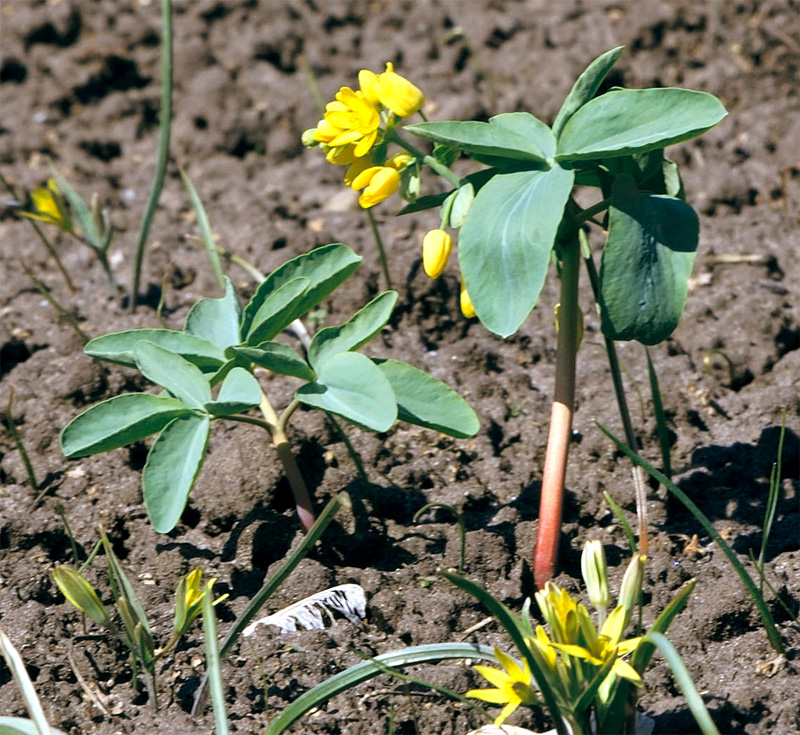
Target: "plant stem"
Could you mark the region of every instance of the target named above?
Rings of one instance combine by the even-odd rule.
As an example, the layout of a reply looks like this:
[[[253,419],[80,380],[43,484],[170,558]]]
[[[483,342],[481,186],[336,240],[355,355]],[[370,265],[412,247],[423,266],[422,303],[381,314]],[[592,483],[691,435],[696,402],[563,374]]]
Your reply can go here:
[[[416,157],[417,160],[426,165],[444,178],[455,187],[461,186],[461,179],[448,167],[432,156],[426,154],[399,136],[395,130],[387,131],[386,139],[394,142]]]
[[[285,431],[285,424],[294,409],[290,406],[284,413],[283,418],[279,419],[266,395],[262,393],[260,408],[267,424],[271,427],[270,432],[273,444],[281,461],[295,500],[299,520],[305,532],[309,531],[313,525],[315,519],[309,494],[307,488],[289,444]]]
[[[575,367],[578,344],[579,317],[578,292],[580,249],[576,230],[574,236],[561,247],[561,285],[555,389],[542,483],[538,535],[534,558],[534,580],[539,589],[553,576],[557,558],[562,513],[564,485],[574,406],[575,382]]]
[[[160,125],[155,174],[151,190],[148,197],[136,245],[130,300],[130,310],[135,311],[140,283],[143,259],[149,231],[165,178],[169,152],[172,105],[173,67],[173,37],[171,0],[161,0],[162,34]]]
[[[387,257],[381,236],[375,219],[370,208],[365,210],[378,252],[379,258],[387,289],[392,289],[392,286]]]

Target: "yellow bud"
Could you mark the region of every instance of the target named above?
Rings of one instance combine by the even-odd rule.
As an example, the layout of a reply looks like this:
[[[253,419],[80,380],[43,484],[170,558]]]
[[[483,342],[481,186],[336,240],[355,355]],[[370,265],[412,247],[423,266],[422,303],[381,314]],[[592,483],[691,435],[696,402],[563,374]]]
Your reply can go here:
[[[461,284],[460,303],[461,311],[466,318],[473,318],[477,315],[475,311],[463,280]]]
[[[394,71],[392,63],[387,62],[386,71],[377,76],[377,80],[374,89],[380,103],[399,117],[408,117],[417,112],[425,101],[424,96],[420,89],[408,80]]]
[[[425,272],[429,277],[434,279],[439,277],[443,272],[452,249],[453,241],[451,236],[442,229],[433,229],[426,234],[423,240],[423,264]]]
[[[364,189],[359,199],[359,204],[365,209],[373,206],[383,201],[398,190],[400,182],[400,175],[398,171],[390,167],[374,166],[366,169],[356,176],[351,185],[355,190]]]
[[[402,151],[395,154],[385,161],[384,165],[395,169],[401,171],[414,162],[415,158],[410,154],[404,151]]]
[[[371,71],[366,69],[359,71],[358,77],[360,89],[365,98],[370,104],[375,105],[379,104],[378,87],[378,75]]]
[[[114,628],[109,615],[105,607],[100,601],[96,593],[89,583],[85,580],[81,574],[67,566],[56,566],[52,572],[54,579],[60,591],[70,603],[97,623],[107,628]]]

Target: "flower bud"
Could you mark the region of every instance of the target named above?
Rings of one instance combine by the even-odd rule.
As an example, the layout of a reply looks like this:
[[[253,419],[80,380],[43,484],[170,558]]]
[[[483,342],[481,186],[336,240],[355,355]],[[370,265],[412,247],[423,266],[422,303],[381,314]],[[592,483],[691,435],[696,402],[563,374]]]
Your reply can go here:
[[[75,607],[83,613],[87,615],[96,623],[104,627],[112,629],[113,627],[108,611],[100,601],[95,591],[81,574],[67,566],[58,566],[53,569],[52,573],[57,586],[66,599]]]
[[[384,166],[373,166],[364,170],[353,179],[351,186],[357,190],[364,189],[359,199],[359,204],[365,209],[373,206],[383,201],[398,190],[400,181],[400,173],[393,168]]]
[[[474,318],[476,314],[464,282],[462,278],[460,297],[460,307],[463,315],[467,318]]]
[[[303,132],[301,140],[304,147],[308,148],[312,148],[317,146],[319,142],[315,137],[317,130],[316,128],[309,128]]]
[[[584,547],[581,560],[582,574],[590,602],[594,608],[606,610],[610,603],[610,598],[608,584],[606,559],[602,543],[598,540],[587,541]]]
[[[392,63],[387,62],[386,71],[378,76],[373,90],[367,82],[367,90],[362,89],[366,98],[369,99],[371,94],[375,94],[382,105],[400,117],[409,117],[418,111],[424,102],[425,98],[421,90],[408,80],[394,71]],[[364,84],[360,74],[359,81]]]
[[[423,240],[423,264],[425,272],[432,279],[438,278],[443,272],[452,249],[453,242],[452,238],[448,233],[441,229],[433,229],[426,234]]]
[[[639,602],[643,584],[646,556],[638,553],[631,561],[625,573],[622,584],[619,597],[619,604],[625,608],[625,624],[623,628],[627,626],[634,610]]]

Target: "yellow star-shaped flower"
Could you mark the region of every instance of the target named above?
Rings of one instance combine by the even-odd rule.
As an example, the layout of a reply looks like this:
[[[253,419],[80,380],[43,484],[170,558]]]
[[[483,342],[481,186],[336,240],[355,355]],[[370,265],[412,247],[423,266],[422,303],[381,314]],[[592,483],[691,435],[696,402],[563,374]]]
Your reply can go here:
[[[495,655],[503,667],[504,671],[489,667],[478,665],[474,667],[489,683],[494,685],[495,689],[476,689],[468,691],[465,696],[475,698],[492,704],[505,705],[493,724],[500,726],[521,704],[532,705],[541,703],[533,686],[531,672],[526,661],[521,666],[511,658],[495,647]]]

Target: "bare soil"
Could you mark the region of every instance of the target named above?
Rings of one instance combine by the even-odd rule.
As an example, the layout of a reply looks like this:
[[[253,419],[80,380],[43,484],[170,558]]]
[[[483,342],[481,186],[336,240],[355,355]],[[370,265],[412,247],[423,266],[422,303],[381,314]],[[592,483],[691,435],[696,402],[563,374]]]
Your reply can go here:
[[[495,0],[365,1],[175,0],[175,108],[171,165],[148,250],[140,309],[133,316],[111,298],[102,269],[86,248],[64,238],[55,241],[77,288],[73,293],[5,192],[0,217],[0,404],[14,394],[13,415],[43,490],[32,489],[9,431],[0,429],[0,621],[26,662],[51,724],[71,734],[212,733],[210,712],[194,720],[188,712],[203,671],[202,634],[198,625],[160,669],[161,710],[132,689],[125,651],[82,621],[55,588],[50,569],[72,559],[61,507],[83,554],[105,526],[163,641],[170,635],[173,588],[188,570],[200,565],[230,597],[218,610],[222,633],[300,537],[287,486],[265,437],[253,426],[217,426],[209,458],[179,527],[160,536],[147,523],[140,490],[144,445],[70,463],[59,452],[58,433],[74,415],[98,400],[145,386],[130,370],[102,367],[83,355],[81,341],[35,288],[21,265],[26,263],[89,336],[157,324],[157,303],[168,326],[179,329],[190,304],[216,291],[178,169],[186,169],[203,197],[220,244],[264,272],[322,243],[345,241],[365,257],[357,276],[324,304],[324,323],[337,324],[384,287],[366,219],[340,182],[341,173],[299,140],[320,116],[307,82],[310,71],[328,100],[363,67],[379,71],[388,59],[425,91],[431,119],[483,119],[500,112],[527,110],[550,123],[575,77],[594,56],[620,43],[628,46],[609,82],[632,87],[681,85],[718,94],[732,114],[715,130],[671,153],[682,166],[688,197],[702,217],[701,242],[686,313],[674,336],[652,351],[670,424],[675,478],[743,558],[758,546],[783,407],[788,411],[781,494],[768,555],[769,580],[795,617],[800,603],[800,267],[800,7],[797,0],[530,2]],[[368,592],[366,622],[282,636],[263,627],[224,666],[232,731],[256,733],[297,695],[360,658],[409,645],[458,640],[487,613],[434,573],[458,564],[458,531],[452,515],[437,509],[413,524],[413,513],[430,501],[451,504],[467,523],[467,573],[515,609],[534,592],[530,569],[554,370],[556,280],[550,278],[538,307],[517,335],[504,341],[459,314],[456,259],[435,283],[422,273],[420,241],[437,214],[395,218],[397,200],[376,208],[400,299],[396,315],[370,353],[404,358],[448,382],[471,402],[483,422],[477,438],[461,442],[403,425],[382,436],[348,430],[371,480],[365,489],[341,441],[319,415],[298,413],[290,437],[319,508],[334,494],[347,489],[354,503],[269,604],[270,612],[333,584],[356,581]],[[153,171],[158,124],[160,11],[155,0],[1,0],[0,171],[22,191],[45,183],[50,159],[86,198],[96,191],[118,229],[111,259],[120,282],[130,282],[133,246]],[[697,590],[669,633],[722,733],[800,733],[800,628],[769,592],[768,600],[789,652],[776,659],[750,599],[720,552],[680,504],[653,485],[648,498],[652,534],[645,615],[651,621],[685,579],[697,578]],[[605,489],[634,517],[631,466],[594,427],[595,418],[621,432],[597,320],[587,299],[559,581],[576,590],[582,542],[596,536],[606,544],[616,585],[629,557],[625,536],[601,495]],[[384,678],[339,697],[294,728],[307,733],[464,733],[482,722],[474,713],[417,687]],[[697,731],[669,669],[657,656],[639,702],[659,734]],[[619,345],[642,454],[660,463],[642,347]],[[461,692],[480,683],[468,667],[458,663],[420,669],[415,674]],[[26,714],[7,668],[0,663],[0,714]],[[466,639],[509,648],[492,622]],[[267,387],[279,406],[288,399],[290,383],[276,379]],[[248,276],[233,265],[229,271],[245,295],[254,289]],[[513,722],[545,729],[546,720],[521,711]],[[99,563],[96,584],[107,590]]]

